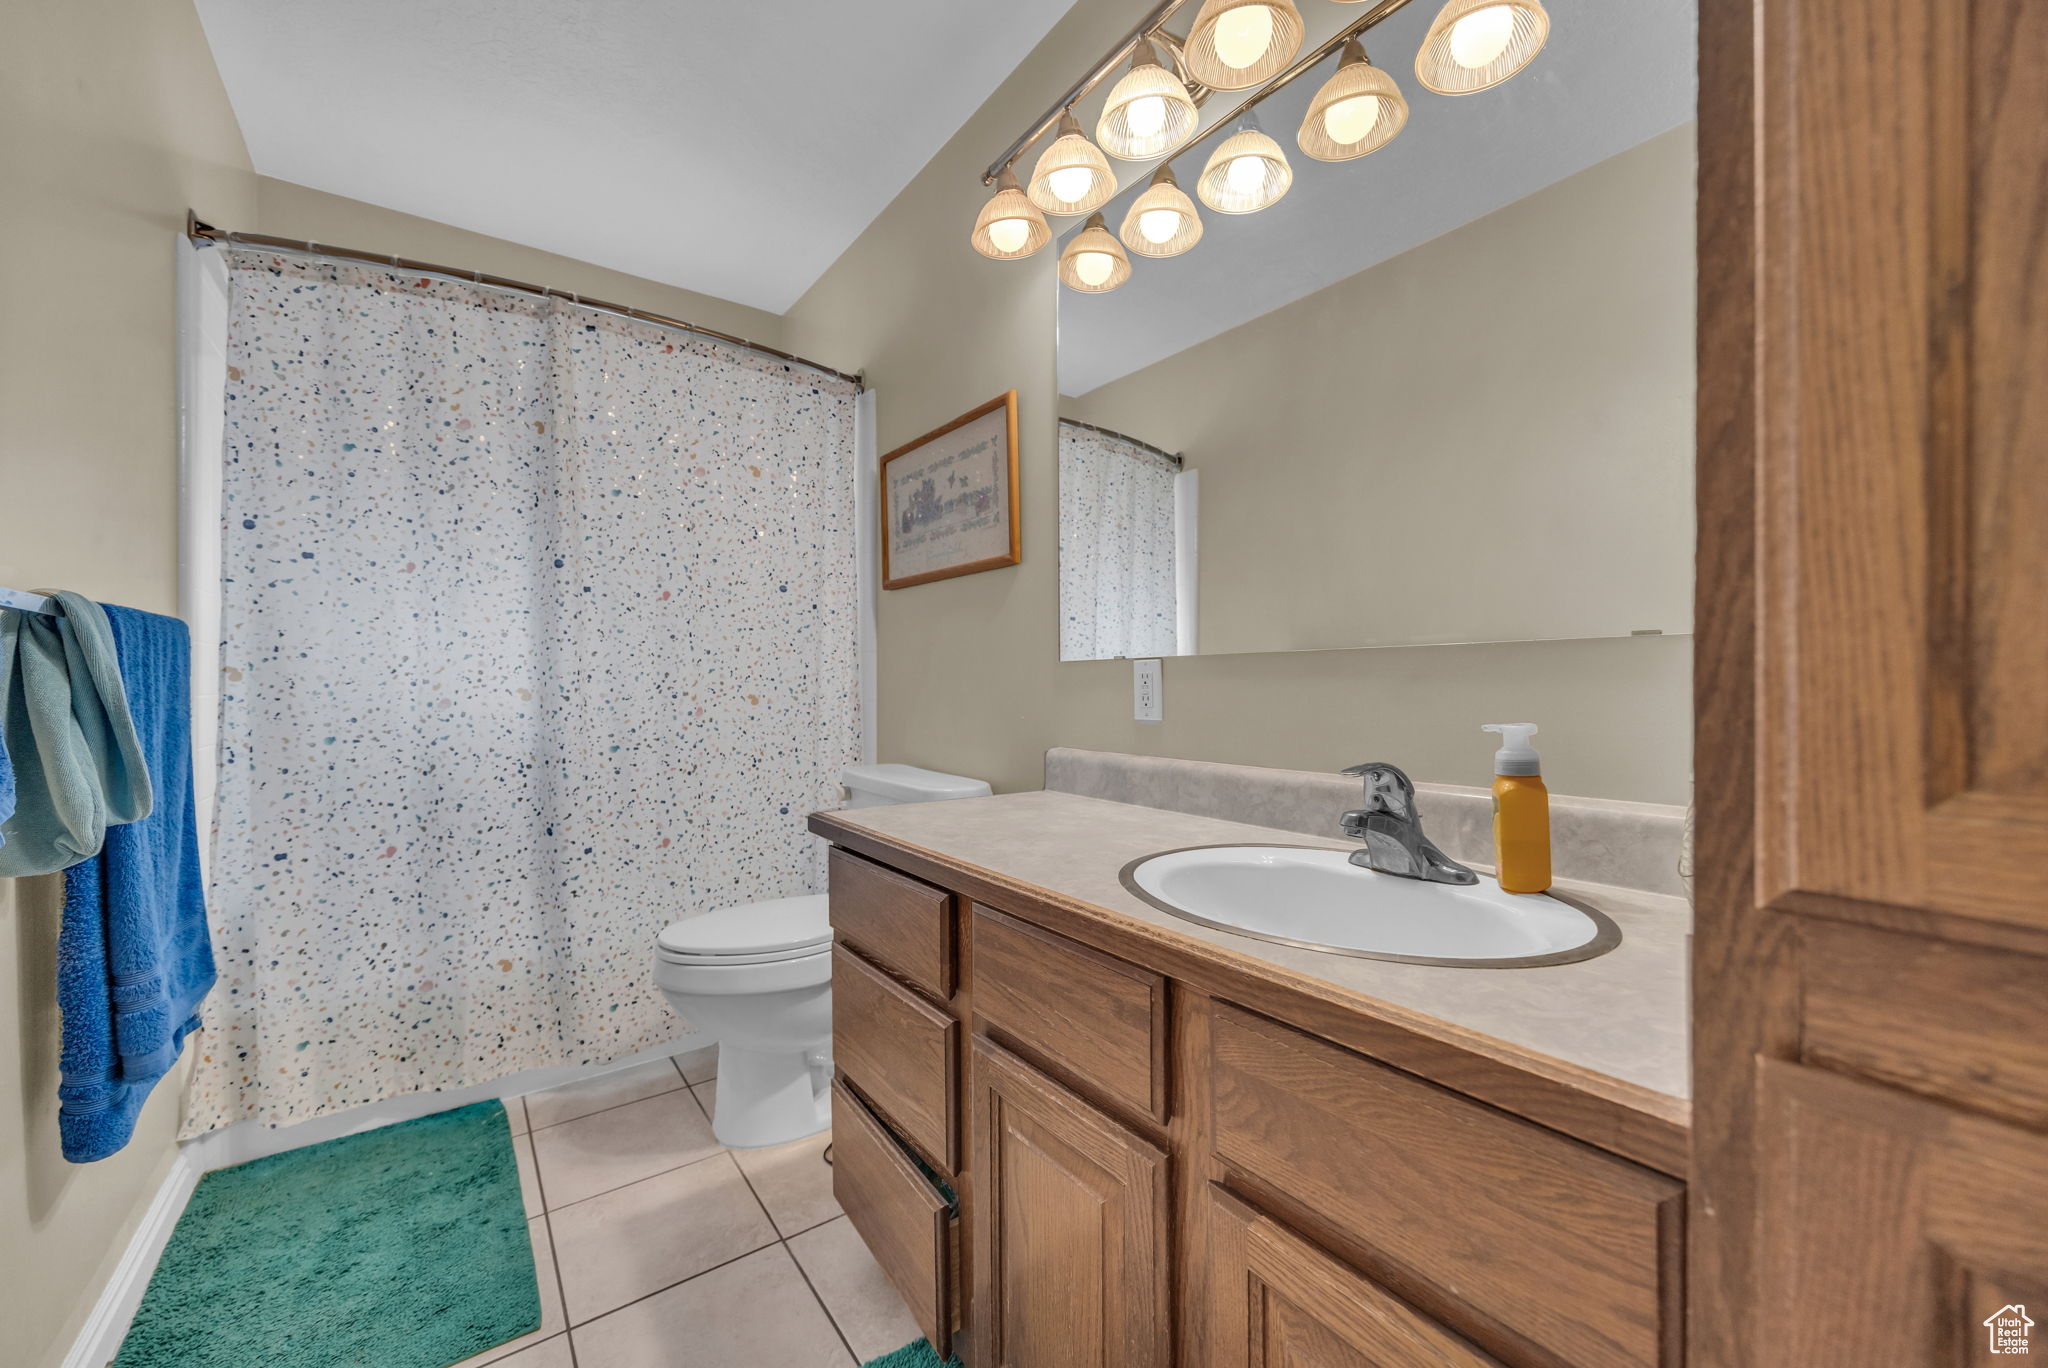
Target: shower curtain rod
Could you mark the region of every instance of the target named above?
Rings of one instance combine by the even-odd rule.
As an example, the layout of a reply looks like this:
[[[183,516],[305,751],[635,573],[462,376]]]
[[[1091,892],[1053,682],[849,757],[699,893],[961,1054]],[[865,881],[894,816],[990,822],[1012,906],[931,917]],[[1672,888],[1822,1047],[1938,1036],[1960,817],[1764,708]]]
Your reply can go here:
[[[863,373],[848,373],[780,349],[656,313],[477,271],[313,242],[297,241],[260,234],[224,231],[201,221],[188,209],[185,234],[193,243],[253,247],[301,255],[335,258],[444,277],[502,289],[569,301],[580,306],[702,336],[793,363],[865,389]]]
[[[1085,421],[1062,417],[1058,420],[1061,425],[1071,426],[1120,440],[1163,458],[1178,467],[1184,465],[1184,455],[1177,453],[1169,452],[1151,443],[1122,432]]]

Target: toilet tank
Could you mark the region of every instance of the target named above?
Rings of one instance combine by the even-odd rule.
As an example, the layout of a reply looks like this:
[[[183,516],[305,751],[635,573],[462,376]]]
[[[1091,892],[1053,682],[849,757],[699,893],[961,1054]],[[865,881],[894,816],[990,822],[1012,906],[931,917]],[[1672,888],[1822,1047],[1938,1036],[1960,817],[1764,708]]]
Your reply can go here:
[[[993,792],[986,782],[901,764],[866,764],[852,766],[841,773],[841,781],[849,795],[848,808],[855,808],[988,796]]]

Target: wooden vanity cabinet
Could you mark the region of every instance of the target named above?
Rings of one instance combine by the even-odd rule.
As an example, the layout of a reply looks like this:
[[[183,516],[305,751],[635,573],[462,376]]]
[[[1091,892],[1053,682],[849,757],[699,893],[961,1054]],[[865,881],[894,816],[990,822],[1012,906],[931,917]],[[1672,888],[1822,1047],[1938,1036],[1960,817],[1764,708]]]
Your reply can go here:
[[[1358,1032],[1324,1008],[1291,1020],[1288,999],[1259,980],[1208,975],[1157,942],[1107,935],[1024,897],[998,909],[986,889],[947,891],[911,856],[922,878],[841,849],[834,857],[837,1197],[934,1344],[978,1368],[1681,1368],[1683,1183],[1600,1147],[1601,1123],[1569,1136],[1459,1091],[1457,1069],[1432,1080],[1361,1052]]]

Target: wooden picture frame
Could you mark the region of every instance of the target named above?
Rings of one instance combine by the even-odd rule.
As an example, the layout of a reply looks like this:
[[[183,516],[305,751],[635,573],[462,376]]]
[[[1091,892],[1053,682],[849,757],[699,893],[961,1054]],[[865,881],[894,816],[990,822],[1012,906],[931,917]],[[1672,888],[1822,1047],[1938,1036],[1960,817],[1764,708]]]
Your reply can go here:
[[[878,476],[883,587],[886,591],[1021,563],[1016,390],[1012,390],[881,457]]]

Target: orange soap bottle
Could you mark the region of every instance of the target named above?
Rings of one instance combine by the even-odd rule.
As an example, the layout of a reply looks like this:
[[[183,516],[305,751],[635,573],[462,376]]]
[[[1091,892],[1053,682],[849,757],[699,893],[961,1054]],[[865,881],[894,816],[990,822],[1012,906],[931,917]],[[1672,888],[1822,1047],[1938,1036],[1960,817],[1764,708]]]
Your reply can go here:
[[[1504,744],[1495,754],[1493,793],[1493,820],[1497,880],[1505,892],[1526,894],[1544,892],[1552,883],[1548,793],[1540,775],[1540,759],[1528,740],[1538,731],[1536,724],[1487,724],[1482,730],[1499,734]]]

